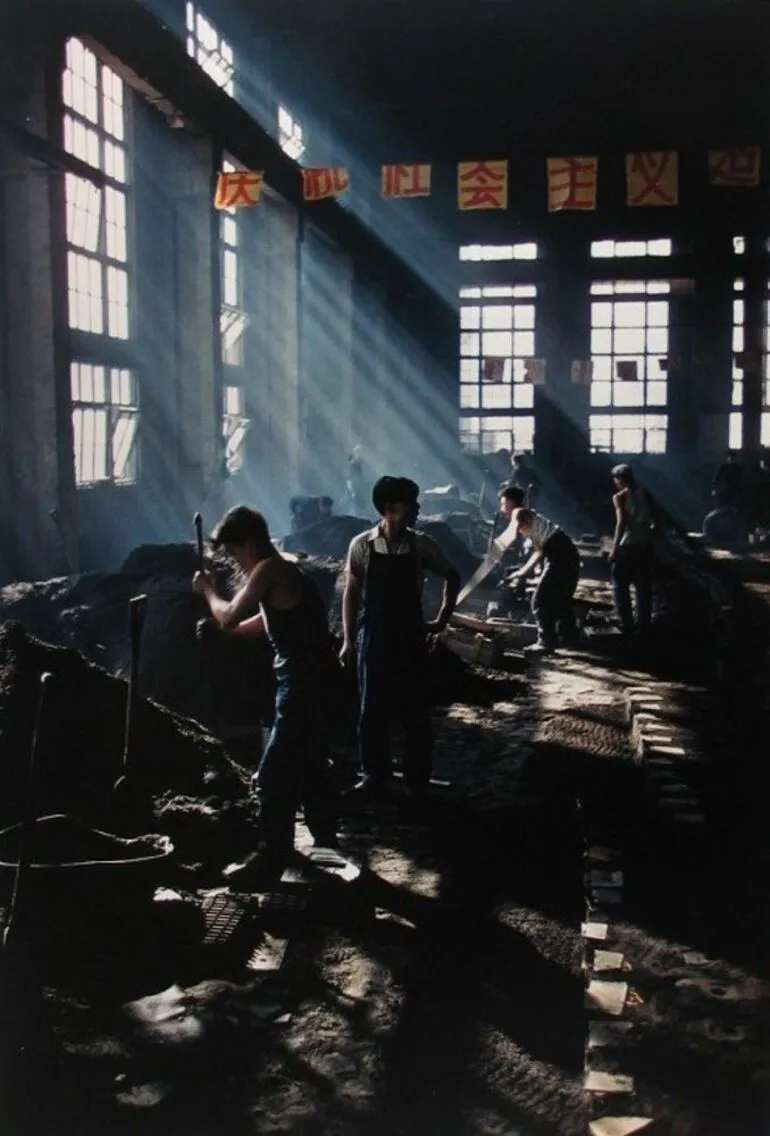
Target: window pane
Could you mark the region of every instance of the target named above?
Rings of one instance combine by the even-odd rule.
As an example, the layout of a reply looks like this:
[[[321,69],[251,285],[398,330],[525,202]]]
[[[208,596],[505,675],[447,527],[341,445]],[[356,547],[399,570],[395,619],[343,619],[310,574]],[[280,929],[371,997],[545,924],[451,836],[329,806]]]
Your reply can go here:
[[[472,382],[477,383],[479,379],[479,362],[478,358],[467,358],[460,361],[460,376],[461,382],[466,383]]]
[[[517,304],[514,310],[514,325],[517,330],[534,330],[535,324],[535,306],[530,304]]]
[[[481,309],[478,307],[467,307],[465,306],[461,308],[460,319],[460,325],[462,329],[470,329],[468,330],[478,329],[480,325],[480,313]]]
[[[625,453],[641,453],[644,449],[644,433],[641,427],[624,427],[615,429],[614,434],[614,447],[616,452]]]
[[[610,354],[612,349],[612,331],[602,329],[600,330],[592,330],[591,335],[591,354],[595,355]]]
[[[638,302],[618,302],[615,306],[615,316],[614,321],[616,327],[633,328],[644,328],[645,324],[645,304],[642,300]],[[650,303],[650,307],[656,306]]]
[[[529,331],[516,331],[513,337],[513,350],[515,355],[519,357],[530,358],[534,356],[535,350],[535,340],[534,333]]]
[[[667,383],[664,381],[656,381],[647,383],[647,401],[648,405],[657,406],[665,406],[667,399]]]
[[[658,328],[651,328],[647,330],[646,343],[648,353],[664,357],[667,356],[669,348],[669,334],[667,326]]]
[[[460,389],[460,404],[461,408],[475,409],[479,407],[480,403],[479,389],[478,385],[461,384]]]
[[[513,307],[506,305],[499,305],[497,306],[485,306],[482,313],[482,326],[486,329],[510,329],[513,324]]]
[[[644,405],[644,384],[640,382],[616,382],[614,385],[614,405],[620,407],[639,407]]]
[[[484,384],[481,389],[482,403],[482,407],[488,409],[507,409],[511,407],[511,386],[507,384]]]
[[[461,354],[465,356],[478,356],[480,352],[480,338],[479,334],[466,332],[461,335]]]
[[[513,384],[513,407],[518,410],[532,409],[534,405],[534,388],[532,384],[528,382],[521,382]]]
[[[669,304],[665,301],[649,301],[647,304],[647,322],[650,327],[667,327],[669,322]]]
[[[482,354],[486,357],[503,357],[512,355],[513,337],[510,332],[488,332],[482,334]]]
[[[590,397],[591,405],[599,407],[611,406],[612,383],[601,381],[598,382],[594,380],[591,384]]]
[[[620,355],[635,355],[645,352],[645,332],[643,327],[637,328],[620,327],[614,331],[613,336],[614,353]]]
[[[598,302],[594,301],[591,306],[591,318],[592,326],[596,328],[608,328],[612,326],[613,306],[611,302]]]

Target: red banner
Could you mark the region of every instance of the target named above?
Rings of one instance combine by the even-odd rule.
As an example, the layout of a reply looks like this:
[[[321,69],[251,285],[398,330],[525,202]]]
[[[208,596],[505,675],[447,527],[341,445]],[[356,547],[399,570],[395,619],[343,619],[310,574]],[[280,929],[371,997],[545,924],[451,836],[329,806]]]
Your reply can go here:
[[[481,162],[459,162],[458,167],[458,205],[460,210],[497,209],[508,209],[508,162],[500,160]]]
[[[549,158],[547,162],[548,184],[548,208],[550,212],[569,210],[594,210],[596,206],[598,171],[598,157],[564,157],[562,158]]]
[[[413,163],[409,164],[399,164],[383,165],[381,169],[381,192],[383,197],[392,198],[426,197],[430,195],[431,187],[431,165],[426,163]]]
[[[349,187],[350,181],[348,170],[344,167],[338,166],[331,167],[309,168],[303,170],[303,197],[305,201],[317,201],[336,197],[342,194]]]
[[[260,204],[264,180],[264,171],[250,171],[237,170],[224,172],[218,174],[213,206],[217,209],[237,208],[253,206]]]
[[[678,202],[678,153],[665,152],[639,152],[626,154],[627,202],[628,206],[675,206]]]

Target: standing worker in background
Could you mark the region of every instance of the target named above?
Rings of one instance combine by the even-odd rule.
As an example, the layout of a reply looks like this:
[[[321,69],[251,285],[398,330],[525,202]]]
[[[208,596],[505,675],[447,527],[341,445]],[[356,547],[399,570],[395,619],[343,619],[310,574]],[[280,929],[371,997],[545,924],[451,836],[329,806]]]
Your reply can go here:
[[[524,650],[530,654],[551,654],[559,644],[559,634],[565,646],[575,641],[576,632],[572,602],[579,578],[580,562],[578,551],[573,542],[559,526],[528,508],[516,508],[511,515],[520,535],[530,541],[533,551],[526,563],[508,579],[513,586],[528,575],[538,563],[545,560],[545,568],[532,597],[532,610],[538,625],[538,642]]]
[[[404,786],[409,798],[423,800],[428,792],[432,766],[432,745],[427,666],[427,636],[444,630],[453,611],[461,583],[459,574],[432,539],[412,528],[419,512],[417,484],[407,478],[383,477],[374,485],[372,501],[382,521],[352,541],[348,551],[343,608],[344,641],[339,659],[348,665],[357,649],[360,702],[359,739],[362,776],[354,791],[378,800],[388,796],[391,783],[390,731],[394,719],[400,719],[405,729]],[[424,570],[432,571],[445,579],[441,609],[434,623],[424,623],[421,598]]]
[[[629,637],[636,631],[641,635],[646,635],[650,629],[652,609],[653,541],[654,519],[651,499],[645,490],[637,484],[632,468],[626,464],[618,464],[611,471],[615,492],[612,499],[615,513],[615,531],[610,557],[614,599],[623,634]],[[636,627],[633,618],[630,589],[632,583],[636,593]]]
[[[301,800],[307,825],[317,845],[336,844],[336,805],[328,778],[329,754],[323,690],[333,669],[333,653],[325,608],[317,587],[296,563],[285,558],[272,544],[264,517],[255,509],[242,505],[229,510],[215,528],[210,541],[238,563],[248,579],[230,602],[217,595],[211,575],[198,571],[193,580],[193,591],[204,597],[218,626],[236,637],[266,634],[274,651],[274,667],[277,683],[275,716],[269,739],[252,782],[259,818],[259,842],[257,850],[227,874],[232,885],[254,890],[276,884],[293,853],[295,814]]]
[[[525,506],[530,509],[534,509],[537,503],[540,487],[539,477],[535,471],[528,463],[527,454],[516,453],[511,456],[511,472],[508,484],[520,488],[525,494]],[[505,488],[505,484],[501,489]]]

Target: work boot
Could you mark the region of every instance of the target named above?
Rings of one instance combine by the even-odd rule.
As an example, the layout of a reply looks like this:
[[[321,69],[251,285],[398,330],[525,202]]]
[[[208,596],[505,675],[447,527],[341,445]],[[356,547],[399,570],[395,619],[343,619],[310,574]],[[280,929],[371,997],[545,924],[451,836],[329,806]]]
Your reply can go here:
[[[222,873],[229,887],[236,891],[253,893],[269,890],[278,884],[290,858],[288,854],[280,855],[261,846],[241,861],[229,864]]]
[[[531,657],[543,657],[552,655],[555,652],[556,646],[539,641],[531,644],[523,649],[523,653]]]
[[[314,847],[319,848],[338,849],[340,845],[338,834],[336,830],[336,826],[330,826],[310,830],[314,843]]]

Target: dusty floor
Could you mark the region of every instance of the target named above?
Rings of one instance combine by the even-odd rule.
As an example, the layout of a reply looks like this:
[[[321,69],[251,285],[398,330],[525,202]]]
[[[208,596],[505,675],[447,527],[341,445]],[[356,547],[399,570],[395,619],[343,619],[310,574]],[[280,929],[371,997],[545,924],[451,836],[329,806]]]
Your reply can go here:
[[[768,728],[767,676],[755,663],[767,655],[768,589],[760,583],[745,592],[740,620],[759,628],[755,643],[731,660],[730,679],[687,712],[704,757],[696,770],[707,804],[708,828],[700,845],[672,846],[651,805],[644,771],[635,764],[625,714],[625,690],[654,673],[678,691],[673,645],[652,657],[626,659],[601,643],[528,669],[512,659],[510,672],[472,671],[462,696],[436,712],[436,798],[422,815],[399,803],[350,814],[345,819],[345,849],[366,868],[353,884],[318,877],[304,911],[265,912],[231,949],[193,949],[183,924],[144,926],[138,941],[110,942],[67,982],[4,966],[3,1132],[16,1136],[294,1133],[300,1136],[467,1136],[583,1133],[601,1110],[654,1117],[660,1136],[761,1136],[767,1129],[767,845],[761,834],[761,777],[748,751],[755,730]],[[583,1088],[586,1028],[581,921],[585,918],[582,855],[587,843],[614,843],[624,849],[628,887],[621,928],[635,995],[630,1020],[640,1039],[623,1067],[636,1075],[634,1099],[591,1101]],[[289,941],[280,969],[254,973],[243,962],[266,934]],[[175,987],[164,1011],[130,1017],[124,1004]],[[168,882],[184,893],[202,882],[192,869]],[[349,773],[353,754],[342,745],[337,758]]]

